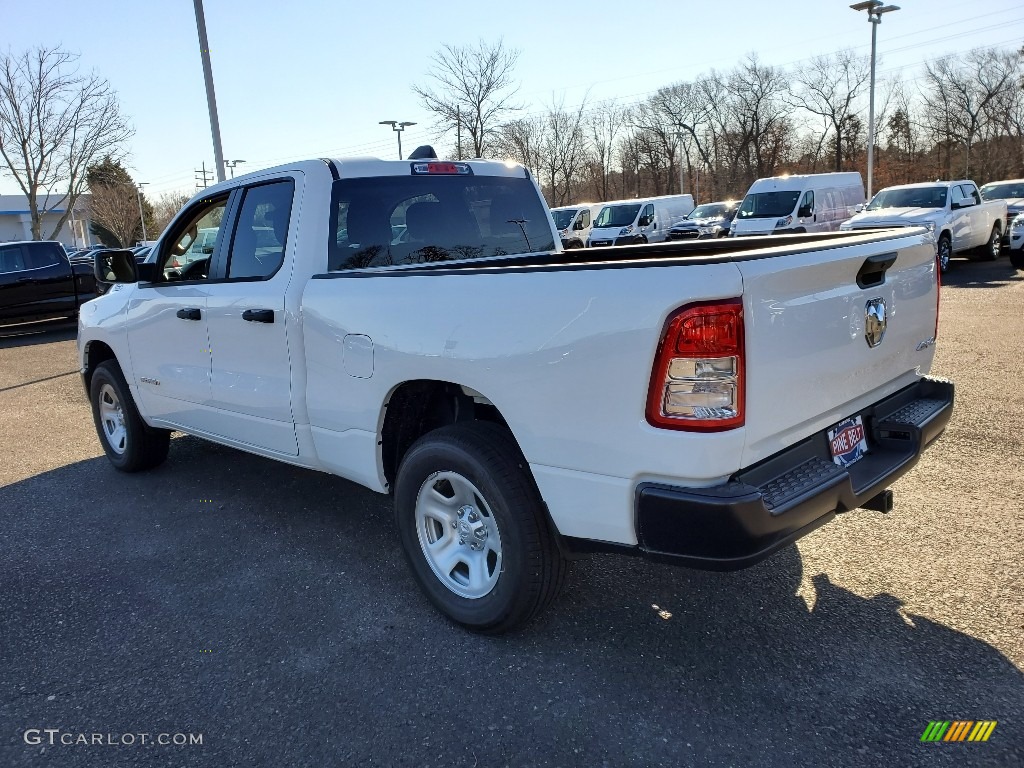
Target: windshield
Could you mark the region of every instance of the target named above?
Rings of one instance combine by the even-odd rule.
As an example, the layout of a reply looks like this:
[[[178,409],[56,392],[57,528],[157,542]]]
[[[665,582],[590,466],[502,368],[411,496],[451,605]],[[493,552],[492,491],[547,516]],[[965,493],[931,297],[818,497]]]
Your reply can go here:
[[[601,211],[594,223],[594,228],[623,227],[633,224],[642,204],[627,204],[625,205],[615,205],[605,206]]]
[[[569,227],[579,209],[557,209],[551,211],[555,225],[557,230],[563,230]]]
[[[981,187],[980,192],[982,198],[986,200],[1001,199],[1013,199],[1024,198],[1024,182],[1014,182],[1016,183],[995,184],[991,184]]]
[[[945,208],[947,196],[947,188],[942,186],[883,189],[877,193],[866,207],[866,210],[876,210],[884,208]]]
[[[800,195],[800,191],[779,191],[765,193],[747,194],[738,210],[737,216],[741,219],[779,217],[791,214]]]
[[[723,204],[705,204],[699,206],[692,211],[686,218],[690,219],[721,218],[726,216],[730,209],[730,206]]]

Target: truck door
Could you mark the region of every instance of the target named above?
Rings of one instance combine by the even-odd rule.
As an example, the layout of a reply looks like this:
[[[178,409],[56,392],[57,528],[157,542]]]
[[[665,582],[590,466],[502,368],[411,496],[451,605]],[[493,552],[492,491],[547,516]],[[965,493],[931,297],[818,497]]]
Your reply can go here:
[[[21,318],[28,319],[73,316],[77,307],[74,277],[69,263],[56,244],[45,242],[4,246],[0,250],[0,317],[8,319]]]
[[[286,249],[292,247],[288,236],[292,219],[297,219],[297,205],[292,205],[297,185],[295,177],[273,179],[241,188],[229,236],[224,271],[209,288],[208,315],[212,367],[211,382],[211,411],[206,414],[208,430],[266,450],[293,456],[299,454],[292,410],[292,369],[288,333],[292,318],[286,306],[286,294],[291,278],[291,260],[285,260]]]
[[[965,194],[961,185],[951,185],[951,220],[953,248],[955,253],[972,247],[974,234],[972,230],[972,208],[974,204],[973,198]]]
[[[638,229],[646,238],[648,242],[656,242],[664,239],[660,232],[655,207],[652,203],[648,203],[641,211],[638,218]]]
[[[28,276],[28,267],[27,248],[21,244],[0,245],[0,321],[9,321],[24,317],[32,313],[30,306],[33,299],[33,287]]]
[[[160,269],[159,277],[153,283],[140,283],[129,301],[127,324],[132,329],[128,336],[137,389],[143,409],[148,416],[203,432],[206,426],[204,412],[210,398],[210,346],[207,325],[207,307],[212,267],[224,240],[222,232],[212,253],[179,268],[173,266],[191,247],[198,237],[200,228],[222,228],[229,197],[225,194],[200,200],[180,215],[162,239],[157,259]]]

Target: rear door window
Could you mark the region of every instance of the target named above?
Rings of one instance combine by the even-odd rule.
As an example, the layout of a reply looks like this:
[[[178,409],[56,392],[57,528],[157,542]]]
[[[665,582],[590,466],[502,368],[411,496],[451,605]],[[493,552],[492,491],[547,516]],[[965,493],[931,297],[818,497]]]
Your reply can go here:
[[[283,264],[294,190],[294,181],[288,180],[248,188],[241,206],[230,252],[227,275],[228,279],[266,279],[274,275]]]
[[[9,273],[21,271],[28,269],[26,256],[25,252],[27,249],[20,245],[12,246],[0,246],[0,273]]]

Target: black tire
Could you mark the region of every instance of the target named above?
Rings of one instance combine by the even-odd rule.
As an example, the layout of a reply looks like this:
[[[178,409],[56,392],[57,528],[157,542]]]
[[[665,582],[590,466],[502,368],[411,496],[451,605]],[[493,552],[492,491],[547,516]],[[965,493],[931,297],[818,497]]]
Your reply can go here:
[[[546,607],[562,589],[568,566],[560,551],[539,494],[524,458],[506,429],[487,422],[472,422],[442,427],[419,438],[402,460],[395,486],[395,513],[401,543],[415,578],[434,606],[454,621],[477,633],[499,634],[520,628]],[[465,597],[454,592],[431,567],[420,541],[420,523],[417,518],[417,499],[438,472],[468,480],[479,492],[478,506],[497,527],[501,552],[500,566],[490,591],[478,597]],[[459,533],[451,533],[450,547],[469,554],[454,543]],[[447,533],[447,525],[435,524]],[[453,529],[459,523],[452,519]]]
[[[1009,251],[1009,259],[1012,266],[1017,270],[1024,270],[1024,249],[1017,249]]]
[[[979,261],[995,261],[1001,254],[1001,231],[998,224],[993,226],[990,237],[983,246],[979,247],[972,256],[972,260]]]
[[[116,362],[108,360],[98,365],[92,377],[90,385],[90,397],[95,425],[100,442],[108,458],[115,468],[124,472],[135,472],[150,469],[159,465],[166,459],[169,451],[170,431],[148,427],[140,416],[122,372]],[[117,446],[113,445],[104,423],[115,426],[114,422],[101,416],[101,407],[120,406],[119,416],[123,423],[123,433]]]
[[[948,272],[951,266],[952,250],[951,239],[949,235],[944,233],[940,236],[938,241],[937,250],[940,273],[944,274]]]

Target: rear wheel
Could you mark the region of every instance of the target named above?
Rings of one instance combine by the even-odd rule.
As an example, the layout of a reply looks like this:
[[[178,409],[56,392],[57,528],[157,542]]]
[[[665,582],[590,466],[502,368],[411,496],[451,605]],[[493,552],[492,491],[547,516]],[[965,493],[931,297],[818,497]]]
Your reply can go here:
[[[474,631],[497,634],[521,627],[551,602],[564,582],[566,567],[545,514],[541,499],[524,459],[506,430],[491,423],[475,422],[443,427],[420,438],[403,458],[395,486],[395,510],[401,543],[416,580],[432,603],[448,617]]]
[[[996,260],[1001,254],[1001,231],[998,224],[994,226],[987,242],[977,250],[975,259],[979,261],[989,261]]]
[[[944,274],[947,273],[950,267],[950,263],[952,252],[951,240],[948,234],[943,234],[939,237],[937,248],[940,273]]]
[[[168,455],[170,434],[168,430],[150,428],[141,418],[120,368],[115,362],[108,360],[98,365],[92,377],[90,388],[90,394],[95,426],[102,446],[108,458],[116,469],[126,472],[134,472],[152,468],[163,462]]]

